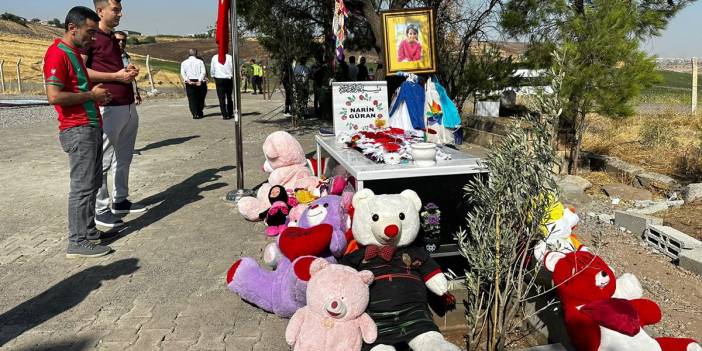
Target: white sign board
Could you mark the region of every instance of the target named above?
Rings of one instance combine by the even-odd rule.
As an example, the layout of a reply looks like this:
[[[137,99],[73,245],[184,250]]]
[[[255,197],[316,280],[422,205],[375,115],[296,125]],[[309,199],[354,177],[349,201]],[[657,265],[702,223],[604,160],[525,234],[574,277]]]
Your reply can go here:
[[[350,131],[352,132],[366,130],[370,130],[373,128],[388,127],[389,112],[388,101],[387,82],[383,81],[369,81],[367,82],[336,82],[332,84],[333,114],[334,131],[337,136],[342,132]]]

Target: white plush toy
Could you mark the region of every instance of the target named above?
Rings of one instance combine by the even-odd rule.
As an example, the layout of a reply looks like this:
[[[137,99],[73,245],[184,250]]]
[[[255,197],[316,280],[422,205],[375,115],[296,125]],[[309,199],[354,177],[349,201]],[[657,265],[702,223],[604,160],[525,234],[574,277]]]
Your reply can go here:
[[[433,320],[427,304],[427,290],[442,297],[445,304],[455,303],[455,299],[448,291],[448,283],[439,266],[429,255],[423,246],[413,245],[420,229],[419,211],[421,207],[421,200],[413,190],[406,190],[399,194],[375,195],[370,189],[364,189],[355,194],[352,202],[355,210],[352,228],[354,238],[359,243],[359,249],[343,257],[341,262],[359,270],[370,270],[376,276],[370,288],[370,299],[367,312],[378,326],[378,337],[370,350],[375,351],[395,350],[395,344],[406,343],[415,351],[456,351],[460,349],[443,338]]]

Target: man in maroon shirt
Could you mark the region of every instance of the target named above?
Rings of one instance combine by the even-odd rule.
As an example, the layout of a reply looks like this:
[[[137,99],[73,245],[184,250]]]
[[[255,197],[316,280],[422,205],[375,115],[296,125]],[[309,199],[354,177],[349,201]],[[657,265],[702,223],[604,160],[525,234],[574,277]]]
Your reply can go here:
[[[68,11],[65,21],[65,33],[61,39],[56,39],[45,54],[44,77],[46,84],[48,102],[55,106],[58,113],[59,127],[59,138],[62,148],[69,155],[70,177],[70,189],[68,201],[68,239],[67,258],[84,257],[98,257],[108,254],[111,250],[109,246],[96,245],[116,234],[102,233],[95,228],[94,217],[96,194],[101,184],[102,138],[102,120],[97,104],[105,104],[110,102],[110,92],[100,84],[93,86],[77,48],[87,46],[93,41],[99,19],[96,13],[87,7],[77,6]]]
[[[145,207],[139,204],[132,203],[127,199],[129,195],[128,183],[130,167],[132,160],[138,127],[138,117],[132,83],[140,71],[133,65],[124,68],[120,46],[113,32],[118,25],[122,16],[122,6],[120,0],[93,0],[95,8],[100,20],[93,44],[82,51],[91,80],[102,83],[111,93],[113,97],[109,104],[100,107],[104,122],[102,175],[103,183],[97,195],[95,223],[111,228],[125,224],[117,215],[146,211]],[[110,195],[108,188],[107,175],[111,169],[113,176],[112,207],[110,210]]]

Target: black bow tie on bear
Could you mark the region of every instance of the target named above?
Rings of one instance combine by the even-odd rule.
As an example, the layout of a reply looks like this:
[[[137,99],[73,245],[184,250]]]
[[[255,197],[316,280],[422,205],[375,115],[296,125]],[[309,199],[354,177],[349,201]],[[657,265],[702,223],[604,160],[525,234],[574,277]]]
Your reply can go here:
[[[364,260],[368,261],[378,256],[387,261],[391,261],[394,254],[397,248],[394,246],[386,246],[368,245],[366,249],[364,256]]]

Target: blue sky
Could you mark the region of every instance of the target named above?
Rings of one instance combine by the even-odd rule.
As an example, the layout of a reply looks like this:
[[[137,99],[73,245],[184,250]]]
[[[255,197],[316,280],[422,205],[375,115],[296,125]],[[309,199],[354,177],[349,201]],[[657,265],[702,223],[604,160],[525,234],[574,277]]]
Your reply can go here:
[[[216,19],[217,0],[142,0],[138,1],[122,0],[126,13],[119,28],[138,31],[147,34],[190,34],[204,32],[208,25],[213,25]],[[702,1],[698,1],[680,12],[670,23],[667,29],[662,36],[647,41],[643,46],[647,52],[663,57],[702,57],[702,40],[695,40],[702,31]],[[77,5],[92,7],[92,0],[0,0],[0,12],[10,12],[23,17],[46,19],[58,18],[64,20],[65,14],[70,7]]]

